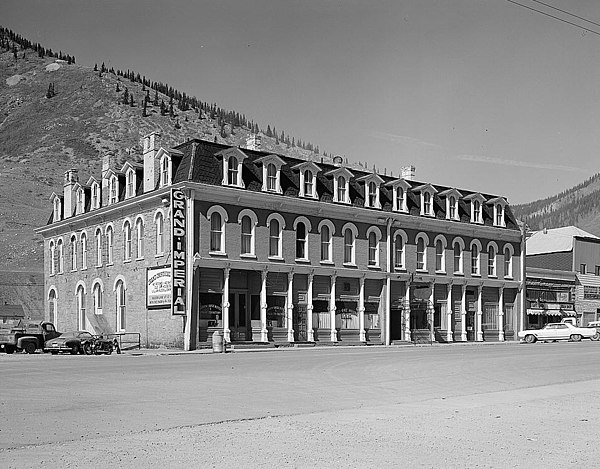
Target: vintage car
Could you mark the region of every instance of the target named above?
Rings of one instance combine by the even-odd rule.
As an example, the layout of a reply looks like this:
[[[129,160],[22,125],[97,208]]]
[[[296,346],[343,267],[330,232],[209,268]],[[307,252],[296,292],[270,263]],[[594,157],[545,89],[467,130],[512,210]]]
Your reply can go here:
[[[76,331],[72,332],[66,332],[53,339],[46,341],[43,348],[44,352],[49,352],[53,354],[57,354],[60,352],[68,352],[74,355],[83,353],[87,344],[93,341],[94,337],[92,334],[86,331]]]
[[[595,340],[597,340],[598,334],[597,330],[592,327],[583,328],[574,326],[569,323],[549,323],[541,329],[531,329],[522,331],[518,333],[518,337],[528,343],[533,343],[537,341],[551,341],[564,340],[579,341],[584,338]]]

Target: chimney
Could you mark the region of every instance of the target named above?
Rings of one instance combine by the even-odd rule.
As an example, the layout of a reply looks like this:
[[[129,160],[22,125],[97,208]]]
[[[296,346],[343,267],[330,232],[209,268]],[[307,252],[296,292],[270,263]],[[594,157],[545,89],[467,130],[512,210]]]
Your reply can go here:
[[[153,132],[143,138],[143,153],[144,175],[144,182],[143,189],[144,193],[149,192],[154,190],[159,176],[159,163],[156,159],[156,155],[160,147],[160,139],[161,135],[157,132]]]
[[[408,166],[402,167],[400,170],[400,177],[406,180],[414,180],[416,171],[416,169],[414,165],[410,165]]]
[[[262,140],[261,136],[256,134],[250,134],[246,139],[246,149],[253,150],[261,150]]]
[[[337,155],[333,157],[333,164],[339,167],[342,166],[343,162],[343,160],[342,156]]]
[[[64,205],[63,210],[65,219],[73,216],[75,208],[76,202],[76,196],[74,188],[75,185],[78,181],[78,171],[75,169],[70,169],[64,173],[64,194],[63,203]]]

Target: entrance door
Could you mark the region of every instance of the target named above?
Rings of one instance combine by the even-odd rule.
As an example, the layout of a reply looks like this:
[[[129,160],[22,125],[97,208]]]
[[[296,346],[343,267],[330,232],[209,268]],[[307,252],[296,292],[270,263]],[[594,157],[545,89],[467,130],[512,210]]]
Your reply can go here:
[[[248,326],[250,323],[248,303],[248,296],[247,292],[232,292],[229,296],[229,320],[230,336],[232,341],[244,341],[249,340],[250,331]]]
[[[299,342],[303,342],[307,341],[307,311],[306,306],[294,305],[294,309],[292,311],[293,324],[294,334],[294,340]]]
[[[404,315],[404,311],[400,308],[396,309],[390,309],[390,340],[404,340],[404,324],[405,320]]]

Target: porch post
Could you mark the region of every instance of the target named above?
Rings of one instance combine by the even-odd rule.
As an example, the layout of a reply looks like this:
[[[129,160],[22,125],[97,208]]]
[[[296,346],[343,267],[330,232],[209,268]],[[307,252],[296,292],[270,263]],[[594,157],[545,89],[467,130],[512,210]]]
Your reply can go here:
[[[431,292],[429,300],[430,307],[429,308],[428,316],[430,328],[430,342],[434,342],[435,340],[434,324],[435,318],[435,283],[433,280],[431,283]]]
[[[505,340],[504,331],[504,286],[499,287],[499,291],[498,314],[498,326],[499,334],[498,338],[501,342]]]
[[[230,272],[230,268],[226,267],[224,270],[223,300],[223,305],[222,309],[223,313],[223,322],[224,342],[231,342],[229,323],[229,310],[230,306],[229,299],[229,288]]]
[[[476,323],[476,341],[480,342],[483,341],[482,320],[483,311],[482,310],[482,288],[483,288],[480,284],[477,288],[477,300]]]
[[[294,342],[293,316],[293,282],[294,272],[288,272],[288,277],[287,300],[287,320],[288,338],[288,342]]]
[[[313,317],[313,287],[314,275],[312,272],[308,274],[307,305],[307,342],[314,342]]]
[[[335,300],[336,294],[336,280],[337,276],[335,275],[331,275],[330,300],[329,308],[330,314],[330,338],[331,342],[337,342],[337,335],[335,322],[336,310],[336,304]]]
[[[410,318],[411,314],[410,301],[410,286],[411,284],[409,280],[407,280],[405,286],[405,307],[404,312],[405,318],[404,339],[407,343],[411,341]]]
[[[461,341],[465,342],[467,341],[466,322],[466,285],[462,284],[461,287]]]
[[[261,273],[261,280],[260,303],[260,309],[261,331],[261,342],[268,342],[267,319],[267,276],[268,272],[265,268]]]
[[[365,323],[365,315],[364,317],[365,309],[365,300],[364,296],[365,282],[365,277],[361,276],[359,280],[359,302],[358,306],[359,324],[359,340],[362,342],[366,342]]]
[[[446,317],[447,327],[447,331],[446,338],[447,342],[453,342],[452,317],[453,313],[452,308],[452,282],[449,282],[447,285],[446,311],[447,319]]]

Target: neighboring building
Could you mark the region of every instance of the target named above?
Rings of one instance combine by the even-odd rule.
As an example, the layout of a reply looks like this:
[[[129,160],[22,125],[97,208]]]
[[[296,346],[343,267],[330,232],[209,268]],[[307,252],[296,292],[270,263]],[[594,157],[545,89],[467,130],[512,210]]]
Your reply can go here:
[[[526,269],[527,307],[527,327],[541,327],[547,323],[560,321],[564,316],[577,316],[579,324],[586,325],[591,321],[600,320],[600,238],[573,226],[539,231],[530,236],[526,243],[527,265]]]
[[[468,341],[515,339],[515,329],[521,323],[522,235],[505,198],[414,181],[414,167],[402,179],[345,167],[339,157],[330,165],[319,159],[309,161],[258,151],[260,141],[254,139],[250,150],[194,139],[170,149],[160,147],[158,133],[144,137],[144,164],[128,163],[116,170],[105,160],[101,179],[80,183],[75,169],[65,173],[64,194],[52,194],[53,213],[48,225],[37,230],[44,237],[47,304],[46,316],[62,330],[85,329],[95,332],[141,333],[143,345],[194,348],[210,344],[213,332],[222,331],[227,341],[347,343],[386,343],[415,340]]]
[[[11,321],[21,320],[25,319],[25,315],[23,307],[20,305],[15,305],[4,303],[6,304],[0,304],[0,324],[5,323]]]

